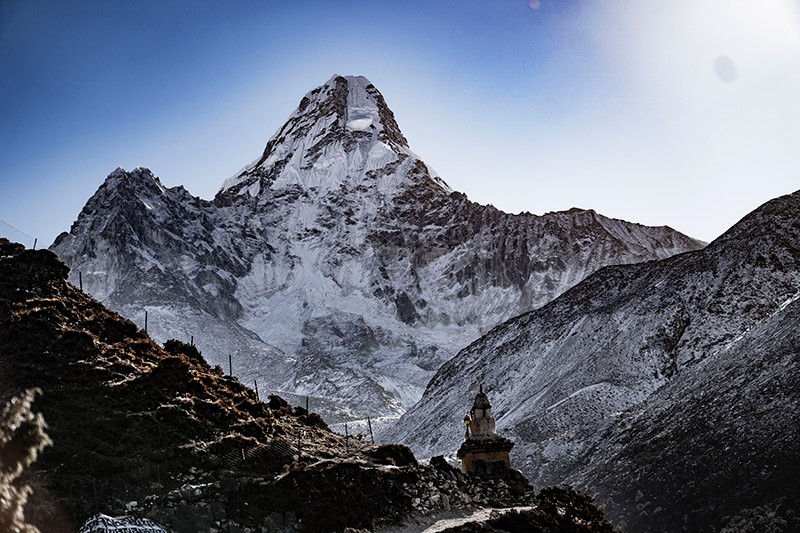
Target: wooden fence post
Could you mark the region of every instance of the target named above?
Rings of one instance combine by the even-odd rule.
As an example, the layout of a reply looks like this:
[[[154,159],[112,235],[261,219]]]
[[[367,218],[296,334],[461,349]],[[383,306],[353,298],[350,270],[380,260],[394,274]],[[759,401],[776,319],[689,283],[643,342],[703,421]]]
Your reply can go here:
[[[374,438],[371,424],[371,420],[369,416],[368,418],[368,426],[372,445],[374,445]]]

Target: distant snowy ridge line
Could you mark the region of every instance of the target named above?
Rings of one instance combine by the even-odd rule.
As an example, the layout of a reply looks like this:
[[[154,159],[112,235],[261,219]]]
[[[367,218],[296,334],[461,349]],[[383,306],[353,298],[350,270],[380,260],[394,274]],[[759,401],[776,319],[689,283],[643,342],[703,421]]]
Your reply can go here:
[[[194,197],[182,187],[165,188],[149,169],[115,170],[90,199],[69,232],[59,236],[52,248],[71,268],[72,283],[82,271],[84,290],[141,325],[144,309],[151,309],[153,335],[160,339],[192,338],[209,361],[226,369],[229,355],[234,358],[233,372],[243,381],[318,399],[331,420],[399,415],[416,402],[438,368],[459,351],[505,320],[541,306],[603,266],[657,259],[699,247],[703,244],[665,227],[653,228],[612,220],[591,211],[576,210],[545,215],[512,215],[474,203],[452,189],[410,149],[382,95],[366,78],[337,76],[310,92],[266,145],[261,157],[225,183],[212,201]],[[372,120],[355,129],[346,127],[352,117]]]

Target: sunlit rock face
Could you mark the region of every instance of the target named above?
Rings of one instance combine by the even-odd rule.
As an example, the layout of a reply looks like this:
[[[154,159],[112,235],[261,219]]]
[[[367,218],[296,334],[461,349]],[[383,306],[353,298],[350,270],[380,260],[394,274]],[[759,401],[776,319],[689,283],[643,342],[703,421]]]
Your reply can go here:
[[[71,268],[70,281],[143,326],[147,311],[148,331],[158,339],[193,340],[209,361],[268,391],[311,397],[316,408],[331,419],[400,414],[416,402],[437,369],[459,350],[505,320],[542,305],[604,265],[659,259],[703,245],[666,227],[651,228],[604,217],[594,212],[576,209],[539,216],[528,214],[513,215],[474,203],[452,189],[410,149],[381,93],[364,77],[335,77],[308,93],[251,166],[226,181],[213,201],[198,199],[181,187],[165,188],[149,169],[115,170],[86,205],[69,232],[60,235],[52,247]]]

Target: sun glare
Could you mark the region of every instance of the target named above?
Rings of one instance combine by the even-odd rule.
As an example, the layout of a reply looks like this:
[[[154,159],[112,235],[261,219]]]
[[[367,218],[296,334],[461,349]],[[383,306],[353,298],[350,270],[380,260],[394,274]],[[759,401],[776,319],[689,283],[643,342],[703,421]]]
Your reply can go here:
[[[751,53],[760,54],[782,55],[796,54],[800,49],[800,10],[798,2],[791,0],[767,0],[758,2],[751,0],[739,0],[725,3],[717,2],[699,2],[695,4],[699,18],[709,34],[727,43],[736,43]]]

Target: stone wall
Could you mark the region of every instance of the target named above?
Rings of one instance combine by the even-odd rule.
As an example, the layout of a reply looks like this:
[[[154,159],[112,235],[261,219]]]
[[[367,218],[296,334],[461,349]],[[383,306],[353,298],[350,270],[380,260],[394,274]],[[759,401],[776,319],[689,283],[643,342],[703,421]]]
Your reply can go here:
[[[121,510],[128,514],[147,517],[178,533],[197,531],[247,533],[274,532],[331,531],[342,530],[341,526],[370,529],[383,524],[408,522],[420,517],[453,510],[530,505],[533,501],[533,491],[521,474],[508,480],[479,478],[463,474],[442,460],[433,462],[437,466],[419,465],[398,467],[344,462],[319,463],[314,465],[296,465],[294,470],[286,472],[280,485],[274,479],[239,475],[212,480],[198,469],[182,477],[182,486],[163,495],[151,495],[141,502],[130,502]],[[332,486],[324,476],[326,472],[334,472],[339,484]],[[324,501],[332,497],[339,499],[320,506],[322,510],[314,509],[315,501]],[[375,484],[361,495],[357,487]],[[346,505],[348,516],[339,516]]]

